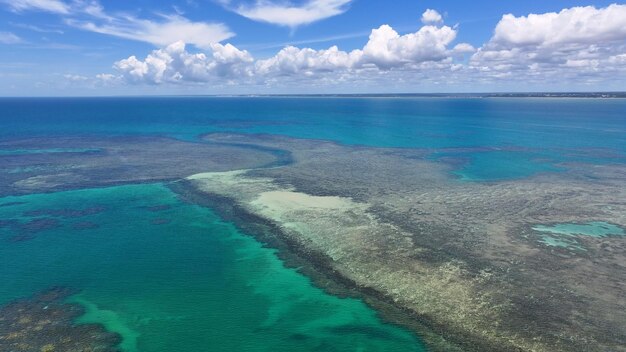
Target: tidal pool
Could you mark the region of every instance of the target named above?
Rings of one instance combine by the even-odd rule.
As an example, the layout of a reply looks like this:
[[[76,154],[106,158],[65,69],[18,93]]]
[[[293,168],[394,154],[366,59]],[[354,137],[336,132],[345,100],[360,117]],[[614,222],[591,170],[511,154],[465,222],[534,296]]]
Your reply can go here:
[[[601,238],[613,236],[625,236],[626,232],[620,227],[614,224],[601,221],[596,221],[581,224],[573,223],[567,223],[557,224],[549,226],[545,225],[537,225],[531,228],[534,230],[543,233],[541,237],[540,242],[548,246],[555,247],[559,247],[569,249],[586,250],[576,238],[579,236],[588,236],[597,238]]]

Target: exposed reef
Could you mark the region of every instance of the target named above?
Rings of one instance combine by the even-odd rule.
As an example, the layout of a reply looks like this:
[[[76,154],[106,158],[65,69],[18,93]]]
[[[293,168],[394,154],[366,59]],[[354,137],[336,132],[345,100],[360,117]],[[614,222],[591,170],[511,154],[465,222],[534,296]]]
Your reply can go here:
[[[74,292],[65,288],[54,288],[29,298],[15,301],[0,307],[0,351],[55,352],[119,352],[118,345],[121,340],[119,335],[105,331],[102,326],[95,324],[74,324],[74,320],[84,313],[80,305],[63,303],[66,298]]]
[[[582,165],[568,165],[568,171],[537,176],[530,179],[483,183],[461,182],[451,177],[447,165],[426,160],[423,152],[413,150],[349,147],[321,141],[309,141],[270,136],[245,136],[214,134],[206,137],[213,142],[245,143],[289,151],[295,162],[288,166],[243,171],[200,173],[183,182],[211,198],[232,203],[242,220],[270,224],[275,228],[277,236],[299,248],[297,253],[332,275],[397,307],[466,350],[521,351],[626,351],[626,339],[626,250],[626,238],[581,236],[578,240],[585,251],[545,245],[541,240],[541,233],[532,228],[538,224],[604,221],[623,228],[626,223],[626,171],[621,165],[599,166],[591,169]]]

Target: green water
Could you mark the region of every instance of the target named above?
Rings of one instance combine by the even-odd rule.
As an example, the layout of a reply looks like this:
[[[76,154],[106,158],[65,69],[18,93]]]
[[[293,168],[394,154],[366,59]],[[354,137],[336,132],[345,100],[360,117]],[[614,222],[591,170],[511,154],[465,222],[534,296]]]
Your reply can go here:
[[[570,223],[556,224],[551,226],[541,225],[534,226],[533,230],[543,233],[539,241],[548,246],[580,250],[584,251],[586,250],[577,239],[578,236],[588,236],[598,238],[603,238],[613,236],[626,236],[626,232],[623,229],[616,225],[600,221],[595,221],[582,224]]]
[[[285,268],[273,250],[264,248],[252,238],[242,234],[231,224],[222,221],[208,209],[180,202],[164,185],[151,184],[0,198],[0,220],[15,219],[23,224],[37,218],[56,218],[59,225],[30,234],[30,240],[17,242],[10,239],[19,234],[19,226],[0,226],[0,304],[57,285],[71,286],[81,291],[69,300],[82,304],[87,312],[78,322],[98,322],[123,336],[122,348],[126,351],[186,351],[424,351],[423,347],[414,336],[402,328],[382,322],[374,311],[358,300],[334,297],[313,286],[308,279],[292,269]],[[84,213],[62,212],[58,209],[84,210],[91,207],[102,210]],[[23,213],[43,209],[48,215]],[[169,207],[147,208],[165,205]]]

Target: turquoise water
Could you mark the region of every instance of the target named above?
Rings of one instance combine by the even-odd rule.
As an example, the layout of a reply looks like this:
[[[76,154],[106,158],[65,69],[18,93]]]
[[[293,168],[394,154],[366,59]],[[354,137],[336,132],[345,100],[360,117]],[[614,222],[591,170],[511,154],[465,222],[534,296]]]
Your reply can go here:
[[[543,172],[558,172],[568,168],[564,163],[588,163],[593,164],[626,163],[626,99],[567,99],[497,98],[493,99],[417,98],[205,98],[201,97],[177,98],[160,98],[0,99],[0,124],[4,126],[0,131],[0,139],[24,136],[140,134],[163,135],[194,141],[203,133],[222,131],[280,134],[300,138],[326,139],[346,144],[386,147],[420,148],[433,151],[433,159],[439,159],[438,153],[446,153],[464,161],[455,163],[455,174],[469,181],[495,180],[527,177]]]
[[[539,225],[532,227],[533,230],[543,233],[539,241],[548,246],[565,248],[568,249],[586,250],[576,238],[580,236],[588,236],[598,238],[603,238],[613,236],[626,236],[626,232],[620,227],[614,224],[601,221],[595,221],[582,224],[570,223],[556,224],[551,226]]]
[[[313,286],[308,279],[293,269],[285,268],[274,252],[239,232],[232,224],[223,222],[208,209],[180,202],[168,188],[159,183],[0,198],[0,219],[13,222],[12,226],[0,226],[0,304],[57,285],[69,286],[81,290],[69,300],[86,306],[87,312],[78,322],[98,322],[123,336],[122,348],[127,352],[250,351],[424,351],[415,336],[401,328],[383,323],[372,310],[359,300],[334,297]],[[33,221],[41,226],[26,226]]]
[[[555,165],[558,159],[542,159],[537,153],[504,151],[485,151],[477,153],[449,152],[437,152],[430,155],[429,159],[438,161],[447,160],[454,160],[461,165],[451,172],[463,181],[501,180],[523,178],[532,176],[536,174],[550,172],[559,172],[566,169]]]

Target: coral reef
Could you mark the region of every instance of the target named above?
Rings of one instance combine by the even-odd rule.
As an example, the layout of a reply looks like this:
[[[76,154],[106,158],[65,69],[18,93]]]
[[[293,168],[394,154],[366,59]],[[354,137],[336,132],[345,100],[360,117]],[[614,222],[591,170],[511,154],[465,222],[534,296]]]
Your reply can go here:
[[[626,289],[626,238],[578,236],[584,251],[548,246],[541,241],[541,233],[532,228],[538,224],[603,221],[625,227],[626,220],[626,170],[618,164],[592,168],[570,164],[567,172],[540,175],[527,179],[485,183],[463,182],[451,177],[447,166],[427,160],[421,151],[341,146],[330,142],[297,140],[272,136],[243,136],[214,134],[206,137],[213,141],[227,140],[287,150],[296,161],[291,165],[275,168],[196,174],[183,183],[221,202],[231,202],[243,220],[271,223],[277,235],[301,248],[298,253],[334,276],[353,283],[363,292],[369,292],[404,310],[428,326],[463,345],[465,350],[550,351],[624,351],[626,344],[626,302],[622,294]]]
[[[120,350],[116,347],[120,342],[120,337],[116,334],[106,332],[102,326],[94,324],[85,324],[77,325],[73,323],[74,319],[82,314],[82,309],[79,305],[62,303],[73,292],[69,289],[57,287],[41,293],[31,298],[19,300],[12,302],[0,307],[0,351],[57,352],[116,352]]]

